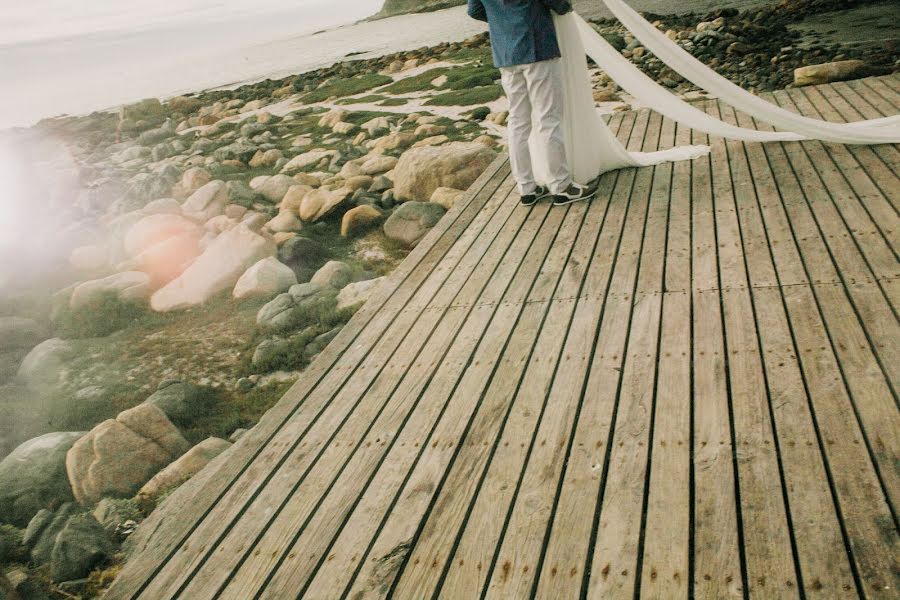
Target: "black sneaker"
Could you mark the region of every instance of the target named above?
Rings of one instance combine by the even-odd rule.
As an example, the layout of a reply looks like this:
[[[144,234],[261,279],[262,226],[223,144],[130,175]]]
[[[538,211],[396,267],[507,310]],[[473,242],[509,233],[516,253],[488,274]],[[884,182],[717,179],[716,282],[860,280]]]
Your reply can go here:
[[[524,206],[532,206],[538,201],[551,195],[549,191],[546,187],[538,185],[536,188],[534,193],[521,196],[520,203]]]
[[[563,206],[574,202],[591,199],[597,192],[596,185],[585,186],[580,184],[572,183],[564,192],[554,195],[553,206]]]

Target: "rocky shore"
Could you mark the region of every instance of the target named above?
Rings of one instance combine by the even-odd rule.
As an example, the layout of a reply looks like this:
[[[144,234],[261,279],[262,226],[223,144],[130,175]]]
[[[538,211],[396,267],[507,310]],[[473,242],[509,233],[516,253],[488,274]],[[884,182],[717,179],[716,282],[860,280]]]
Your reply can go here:
[[[12,589],[20,599],[97,597],[115,576],[138,524],[208,463],[222,460],[328,344],[377,286],[457,201],[502,149],[506,112],[486,34],[471,39],[367,60],[352,60],[278,80],[128,105],[117,112],[45,120],[33,129],[0,134],[24,155],[41,157],[19,201],[42,212],[31,233],[40,252],[21,248],[22,261],[6,261],[0,306],[0,599]],[[655,17],[658,27],[688,51],[746,88],[760,91],[798,84],[796,68],[811,67],[802,78],[853,77],[897,68],[895,48],[888,46],[860,55],[854,47],[803,45],[788,25],[799,14],[821,13],[846,4],[832,0],[801,0],[758,11]],[[593,25],[630,60],[677,93],[695,95],[697,90],[666,69],[617,24],[603,21]],[[595,100],[608,111],[628,109],[630,100],[603,73],[593,71]],[[856,60],[851,69],[819,68],[820,63]],[[38,270],[23,257],[35,255],[44,261]]]

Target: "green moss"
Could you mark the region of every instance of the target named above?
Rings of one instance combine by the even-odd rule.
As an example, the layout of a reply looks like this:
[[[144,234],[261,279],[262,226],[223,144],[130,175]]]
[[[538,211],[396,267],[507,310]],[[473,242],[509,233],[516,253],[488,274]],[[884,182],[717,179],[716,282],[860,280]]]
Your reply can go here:
[[[461,90],[470,89],[476,87],[489,86],[501,78],[499,70],[489,65],[475,65],[450,69],[447,73],[447,81],[440,89]]]
[[[470,89],[447,92],[434,96],[424,104],[434,106],[467,106],[491,102],[501,97],[503,93],[503,88],[499,85],[490,85]]]
[[[404,116],[397,113],[378,111],[355,111],[347,114],[347,116],[343,119],[347,122],[352,123],[357,125],[361,125],[377,117],[386,117],[390,118]]]
[[[246,392],[230,391],[224,391],[220,394],[219,402],[189,429],[183,431],[185,436],[191,443],[196,443],[211,436],[219,437],[225,439],[235,430],[241,428],[249,428],[256,424],[267,410],[274,406],[292,384],[289,383],[279,383],[261,387],[255,387]]]
[[[334,80],[301,97],[301,101],[305,103],[321,102],[333,97],[343,97],[355,95],[386,84],[391,82],[393,78],[375,73],[369,73],[362,75],[353,77]]]
[[[465,62],[476,61],[488,64],[492,63],[492,53],[490,48],[464,48],[445,58],[448,62]]]
[[[0,527],[0,565],[28,562],[28,554],[27,550],[23,545],[23,539],[24,531],[17,528],[11,525],[3,524]]]
[[[336,104],[343,105],[363,104],[380,102],[388,99],[386,96],[374,94],[376,95],[368,95],[360,97],[346,98],[337,101]]]
[[[104,337],[135,324],[162,318],[149,311],[144,306],[134,303],[124,302],[118,299],[115,293],[109,293],[101,296],[89,305],[76,310],[72,310],[65,306],[56,317],[56,332],[61,338],[76,339],[99,337]]]
[[[410,101],[406,98],[401,98],[389,98],[379,103],[379,106],[383,106],[387,107],[392,106],[399,106],[407,104]]]
[[[412,76],[397,80],[393,83],[378,90],[380,92],[392,94],[401,94],[429,90],[435,87],[430,83],[435,79],[443,75],[447,74],[450,69],[446,67],[437,67]]]

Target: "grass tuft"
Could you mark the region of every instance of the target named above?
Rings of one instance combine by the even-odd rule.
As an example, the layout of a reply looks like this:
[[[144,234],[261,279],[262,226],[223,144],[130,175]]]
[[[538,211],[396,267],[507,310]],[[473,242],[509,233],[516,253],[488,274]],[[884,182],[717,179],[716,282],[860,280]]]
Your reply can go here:
[[[355,95],[392,82],[392,78],[375,73],[368,73],[358,76],[334,80],[302,96],[301,101],[305,103],[310,103],[321,102],[333,97],[345,97]]]
[[[482,104],[496,100],[502,96],[503,90],[500,85],[489,85],[463,90],[457,90],[444,93],[434,96],[427,101],[424,105],[437,106],[469,106],[478,104]]]

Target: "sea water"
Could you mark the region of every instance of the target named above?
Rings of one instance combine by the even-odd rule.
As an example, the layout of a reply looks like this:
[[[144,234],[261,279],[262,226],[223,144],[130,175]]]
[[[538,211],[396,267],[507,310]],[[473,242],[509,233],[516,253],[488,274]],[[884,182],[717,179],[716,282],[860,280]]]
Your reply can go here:
[[[82,114],[149,97],[162,97],[255,81],[268,77],[277,78],[331,64],[352,54],[356,59],[464,39],[485,29],[483,24],[467,18],[464,7],[374,21],[356,22],[378,11],[383,0],[274,0],[261,4],[246,0],[162,0],[138,4],[125,0],[92,0],[86,3],[57,0],[34,0],[0,8],[0,128],[31,125],[39,119],[62,114]],[[751,0],[634,0],[631,4],[638,9],[661,13],[764,3]],[[575,6],[585,17],[608,16],[599,0],[580,0]]]

